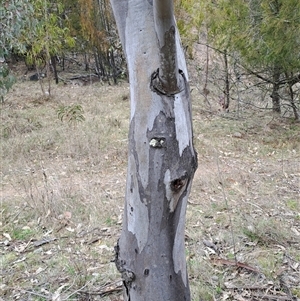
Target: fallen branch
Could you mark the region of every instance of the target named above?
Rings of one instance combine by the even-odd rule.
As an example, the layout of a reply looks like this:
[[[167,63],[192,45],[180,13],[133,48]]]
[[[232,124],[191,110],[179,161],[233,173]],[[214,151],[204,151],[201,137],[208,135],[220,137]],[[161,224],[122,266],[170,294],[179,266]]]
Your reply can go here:
[[[54,241],[58,239],[50,237],[49,237],[44,237],[40,240],[36,241],[33,242],[34,247],[40,247],[40,246]]]
[[[223,258],[212,258],[211,260],[213,264],[217,265],[234,266],[239,268],[243,268],[250,271],[257,273],[260,273],[260,271],[255,268],[248,265],[244,263],[238,261],[222,259]]]
[[[270,295],[254,293],[255,294],[251,294],[255,297],[260,299],[259,300],[265,299],[269,300],[280,301],[293,301],[294,299],[292,297],[286,296]]]
[[[36,296],[43,298],[46,300],[50,300],[51,298],[52,297],[41,294],[26,290],[19,288],[11,287],[10,289],[18,290],[19,291],[23,293],[25,293]]]
[[[112,283],[106,285],[102,287],[98,290],[92,291],[82,291],[82,290],[78,293],[89,295],[96,295],[101,297],[106,296],[113,293],[120,292],[122,291],[122,284],[123,284],[121,279],[118,280]]]

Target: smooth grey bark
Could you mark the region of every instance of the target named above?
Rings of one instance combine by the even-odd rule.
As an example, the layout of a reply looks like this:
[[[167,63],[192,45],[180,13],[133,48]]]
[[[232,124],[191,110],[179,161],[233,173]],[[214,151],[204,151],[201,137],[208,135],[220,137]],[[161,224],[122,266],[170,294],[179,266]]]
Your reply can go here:
[[[190,294],[186,264],[184,235],[186,207],[194,173],[197,167],[197,158],[193,146],[190,98],[187,71],[185,61],[173,15],[173,3],[169,0],[111,0],[112,5],[129,70],[131,115],[130,120],[127,182],[122,232],[116,248],[116,264],[123,277],[125,300],[136,301],[190,300]]]

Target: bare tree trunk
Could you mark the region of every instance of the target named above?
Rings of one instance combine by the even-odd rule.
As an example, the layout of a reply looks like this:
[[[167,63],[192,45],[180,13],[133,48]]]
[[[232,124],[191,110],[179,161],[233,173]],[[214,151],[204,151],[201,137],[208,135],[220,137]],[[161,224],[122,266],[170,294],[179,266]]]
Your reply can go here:
[[[190,300],[190,294],[186,264],[184,235],[186,207],[194,173],[197,167],[197,160],[192,141],[191,107],[186,65],[173,15],[173,0],[149,0],[111,0],[121,39],[128,63],[131,97],[131,114],[129,138],[129,151],[126,194],[122,233],[116,248],[116,264],[124,281],[124,300],[137,301]]]
[[[59,81],[58,78],[57,68],[56,61],[56,56],[54,55],[52,55],[50,61],[51,59],[52,68],[54,76],[54,78],[57,85]],[[50,75],[51,74],[47,75],[50,76]]]
[[[272,108],[273,112],[278,113],[280,114],[281,112],[280,95],[279,96],[280,82],[279,84],[280,76],[280,68],[275,67],[273,73],[273,87],[271,96],[272,100],[272,104],[273,106]]]
[[[209,47],[207,43],[206,48],[206,54],[205,71],[205,80],[203,90],[202,90],[206,100],[209,104],[210,106],[209,100],[208,102],[207,96],[210,92],[207,87],[208,85],[208,80],[209,64]]]
[[[294,115],[295,120],[300,120],[299,115],[296,104],[295,103],[295,94],[293,88],[293,84],[294,84],[291,80],[288,84],[288,90],[290,98],[289,100],[291,104]],[[289,76],[287,72],[285,74],[286,78],[292,77],[293,76]]]
[[[224,59],[225,69],[225,86],[224,93],[225,95],[224,110],[228,111],[227,110],[229,109],[230,101],[230,91],[229,74],[228,59],[227,50],[225,50],[223,55]]]

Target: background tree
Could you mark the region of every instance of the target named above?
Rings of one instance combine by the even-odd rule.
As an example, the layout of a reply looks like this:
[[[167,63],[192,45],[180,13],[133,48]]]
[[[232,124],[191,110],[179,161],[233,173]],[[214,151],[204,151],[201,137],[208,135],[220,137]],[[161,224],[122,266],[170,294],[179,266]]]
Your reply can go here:
[[[29,0],[20,1],[14,0],[16,1],[3,1],[0,7],[0,98],[2,101],[5,94],[6,94],[12,85],[14,83],[15,79],[13,75],[11,75],[10,70],[6,62],[7,57],[13,52],[24,52],[26,47],[21,38],[25,33],[25,29],[29,24],[29,20],[28,15],[32,14],[33,8]]]
[[[100,79],[107,81],[111,79],[116,83],[118,77],[125,71],[122,49],[117,34],[116,27],[109,2],[108,0],[102,0],[98,1],[94,0],[83,1],[83,0],[74,1],[64,0],[65,8],[65,13],[68,25],[73,36],[76,36],[76,51],[83,54],[85,59],[85,70],[90,71],[91,70],[97,74]]]
[[[50,2],[46,0],[33,0],[19,1],[7,1],[0,11],[1,15],[1,44],[0,57],[8,57],[14,54],[24,56],[27,64],[33,65],[37,69],[37,73],[40,74],[42,68],[46,67],[46,73],[50,76],[50,62],[53,56],[61,53],[67,47],[73,45],[74,40],[69,34],[68,28],[63,26],[61,14],[63,8],[62,3],[58,1],[54,2]],[[11,84],[12,82],[8,75],[8,71],[7,66],[0,66],[5,69],[4,74]],[[48,94],[50,94],[50,78],[49,76],[48,87]],[[44,93],[45,93],[43,84],[41,86]]]
[[[287,87],[292,83],[294,86],[300,79],[300,62],[299,58],[300,46],[299,38],[300,18],[300,2],[295,0],[289,0],[285,1],[277,0],[269,1],[265,0],[261,1],[253,0],[249,1],[241,0],[228,1],[230,0],[206,1],[191,1],[181,0],[180,5],[185,7],[193,20],[193,26],[198,29],[198,33],[203,32],[203,26],[208,29],[208,43],[212,46],[227,52],[229,57],[234,59],[230,61],[238,61],[239,65],[244,68],[246,72],[256,76],[266,87],[271,87],[269,94],[272,98],[273,108],[274,112],[280,113],[281,109],[281,101],[280,88]],[[290,98],[290,103],[295,111],[296,104]]]
[[[27,43],[26,59],[29,64],[33,64],[36,68],[38,74],[41,74],[41,68],[46,67],[46,73],[48,77],[48,89],[47,94],[50,94],[50,85],[51,81],[50,76],[50,64],[52,61],[52,67],[55,67],[55,61],[54,56],[59,55],[68,47],[74,45],[74,38],[70,36],[70,31],[64,24],[62,21],[63,4],[58,1],[31,0],[34,10],[31,16],[31,22],[27,29],[27,34],[23,36],[24,43]],[[58,84],[58,77],[57,79],[56,69],[54,69],[55,79]],[[43,92],[45,93],[42,81],[40,81]]]
[[[85,1],[79,0],[80,8],[80,12],[81,28],[83,36],[89,41],[89,46],[92,50],[94,56],[97,75],[108,81],[111,76],[116,84],[120,69],[115,62],[115,52],[119,47],[119,40],[117,39],[116,30],[112,14],[110,5],[108,0],[103,0],[99,1],[91,0]]]
[[[127,185],[122,233],[116,251],[116,264],[123,277],[125,300],[190,300],[189,284],[186,266],[184,234],[186,205],[197,163],[196,154],[193,148],[190,99],[187,71],[185,61],[173,15],[173,0],[152,2],[144,0],[123,1],[113,0],[112,5],[123,47],[125,51],[129,70],[131,98],[131,116],[129,138],[129,149]]]
[[[57,84],[58,82],[57,66],[65,70],[65,62],[70,62],[66,68],[76,65],[77,67],[84,66],[82,77],[88,74],[97,75],[101,80],[117,82],[117,78],[126,76],[126,67],[121,45],[117,35],[116,26],[108,0],[94,0],[82,1],[58,0],[54,1],[42,0],[35,0],[15,1],[7,1],[0,11],[1,25],[3,29],[0,34],[2,47],[0,55],[2,61],[10,57],[10,62],[14,63],[14,58],[25,61],[29,70],[36,68],[37,73],[35,77],[40,79],[42,89],[46,94],[50,94],[50,84],[52,80],[52,71]],[[9,66],[1,64],[1,87],[6,91],[8,86],[12,86],[13,78],[9,74]],[[48,91],[45,91],[42,75],[48,74]],[[6,78],[5,83],[2,79]]]

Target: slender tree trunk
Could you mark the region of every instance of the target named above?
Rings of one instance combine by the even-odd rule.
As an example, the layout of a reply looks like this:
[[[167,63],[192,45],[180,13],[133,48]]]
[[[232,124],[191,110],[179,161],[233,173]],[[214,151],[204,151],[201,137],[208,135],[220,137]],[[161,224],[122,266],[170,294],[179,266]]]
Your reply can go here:
[[[230,91],[229,74],[228,59],[227,50],[224,51],[224,55],[225,73],[225,86],[224,93],[225,95],[224,110],[228,111],[227,110],[229,109],[230,101]]]
[[[291,80],[288,84],[288,90],[290,98],[290,100],[289,98],[291,104],[294,115],[295,120],[300,120],[299,115],[297,107],[295,103],[295,94],[293,88],[294,83]],[[286,78],[291,78],[292,76],[293,75],[289,76],[287,72],[285,74]]]
[[[292,86],[289,86],[290,101],[294,115],[295,120],[300,120],[298,110],[294,100],[294,92]]]
[[[272,102],[273,108],[272,106],[273,112],[278,113],[280,114],[281,112],[280,95],[279,96],[280,82],[279,84],[280,76],[280,69],[276,67],[275,66],[273,73],[273,88],[271,96],[272,100]]]
[[[98,51],[95,47],[93,51],[95,61],[96,71],[99,78],[99,79],[103,79],[104,77],[104,72],[101,67],[101,65],[99,61]]]
[[[55,56],[51,56],[51,62],[53,70],[53,72],[56,84],[58,84],[59,80],[58,82],[58,76],[56,62],[56,56],[54,55]],[[47,75],[50,76],[50,75],[51,74]]]
[[[89,71],[89,62],[88,55],[89,55],[85,50],[84,53],[84,59],[85,67],[85,71]]]
[[[210,92],[207,87],[208,85],[208,80],[209,64],[209,47],[207,43],[206,48],[206,54],[205,71],[205,78],[203,90],[202,90],[207,102],[209,103],[207,99],[207,96]]]
[[[116,248],[116,264],[123,277],[125,300],[136,301],[190,300],[190,294],[186,264],[184,235],[186,207],[194,173],[197,167],[197,160],[192,141],[191,107],[186,65],[173,15],[173,0],[132,0],[111,0],[121,39],[128,63],[131,97],[131,110],[129,138],[129,151],[126,193],[122,233]]]

